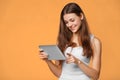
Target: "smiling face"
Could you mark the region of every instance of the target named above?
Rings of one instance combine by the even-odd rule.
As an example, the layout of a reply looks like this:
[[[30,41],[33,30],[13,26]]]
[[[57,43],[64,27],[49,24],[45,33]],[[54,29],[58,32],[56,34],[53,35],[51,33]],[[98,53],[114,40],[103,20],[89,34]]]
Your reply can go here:
[[[71,31],[74,33],[78,33],[77,32],[79,29],[81,25],[81,17],[76,15],[75,13],[67,13],[69,14],[65,14],[63,17],[64,21],[66,25],[69,29]]]

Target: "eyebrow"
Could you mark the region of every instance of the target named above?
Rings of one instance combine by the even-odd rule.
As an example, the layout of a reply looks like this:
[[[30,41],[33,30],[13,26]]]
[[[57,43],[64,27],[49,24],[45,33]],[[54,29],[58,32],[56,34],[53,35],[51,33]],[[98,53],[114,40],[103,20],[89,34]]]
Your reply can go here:
[[[69,21],[73,20],[74,20],[73,16],[72,18],[69,18]],[[69,22],[67,20],[63,20],[66,22]]]

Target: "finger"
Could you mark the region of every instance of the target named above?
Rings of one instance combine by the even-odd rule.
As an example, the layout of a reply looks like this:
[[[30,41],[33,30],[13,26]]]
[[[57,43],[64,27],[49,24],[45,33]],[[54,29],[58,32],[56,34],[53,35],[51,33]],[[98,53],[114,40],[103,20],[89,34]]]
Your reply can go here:
[[[67,56],[65,57],[70,58],[72,56],[71,53],[67,53]]]
[[[73,59],[73,56],[68,56],[67,59],[71,59],[69,60]]]
[[[76,59],[76,58],[73,54],[69,53],[68,54],[69,56],[75,59]]]
[[[74,61],[74,58],[70,58],[69,61],[72,62]]]
[[[41,59],[46,58],[48,58],[48,54],[47,54],[43,52],[39,54],[39,55]]]
[[[43,49],[39,49],[40,53],[41,52],[45,51]]]
[[[71,56],[67,58],[66,61],[68,63],[74,63],[75,62],[75,58],[72,56]]]
[[[45,56],[40,56],[41,59],[48,58]]]
[[[69,56],[71,56],[71,54],[69,53],[66,54]]]
[[[72,56],[68,56],[67,59],[72,59],[74,57]]]
[[[44,52],[42,49],[40,52]]]
[[[38,53],[41,55],[49,55],[43,51],[43,52]]]
[[[48,59],[48,57],[46,56],[40,56],[40,59],[45,60],[43,59]]]
[[[74,60],[69,60],[71,61],[67,61],[65,62],[69,64],[70,63],[74,63]]]
[[[67,58],[66,62],[69,63],[73,63],[74,62],[74,58]]]
[[[46,55],[38,55],[41,57],[49,57]]]
[[[48,54],[42,53],[41,52],[40,56],[47,57],[48,57]]]

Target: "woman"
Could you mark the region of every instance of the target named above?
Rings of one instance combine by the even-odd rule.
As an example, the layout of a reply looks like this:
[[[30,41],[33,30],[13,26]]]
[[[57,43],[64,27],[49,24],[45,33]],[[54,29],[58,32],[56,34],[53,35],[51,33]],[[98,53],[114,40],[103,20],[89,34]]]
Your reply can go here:
[[[60,16],[60,27],[58,37],[58,46],[64,54],[66,56],[66,60],[64,61],[55,61],[55,63],[51,62],[53,61],[48,60],[48,55],[44,52],[40,52],[40,58],[44,60],[48,65],[53,74],[59,78],[59,80],[89,80],[91,79],[96,80],[99,78],[101,65],[101,45],[100,40],[90,33],[89,29],[88,28],[88,24],[85,17],[84,13],[80,7],[75,3],[68,3],[63,9]],[[92,60],[92,66],[89,66],[90,60]]]

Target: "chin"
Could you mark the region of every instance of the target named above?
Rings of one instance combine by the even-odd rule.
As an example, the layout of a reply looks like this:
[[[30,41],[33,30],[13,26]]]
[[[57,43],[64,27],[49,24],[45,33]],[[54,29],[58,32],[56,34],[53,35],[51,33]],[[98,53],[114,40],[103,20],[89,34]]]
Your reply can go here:
[[[78,33],[78,30],[74,30],[74,31],[71,32],[73,33]]]
[[[77,31],[72,31],[72,33],[77,33]]]

